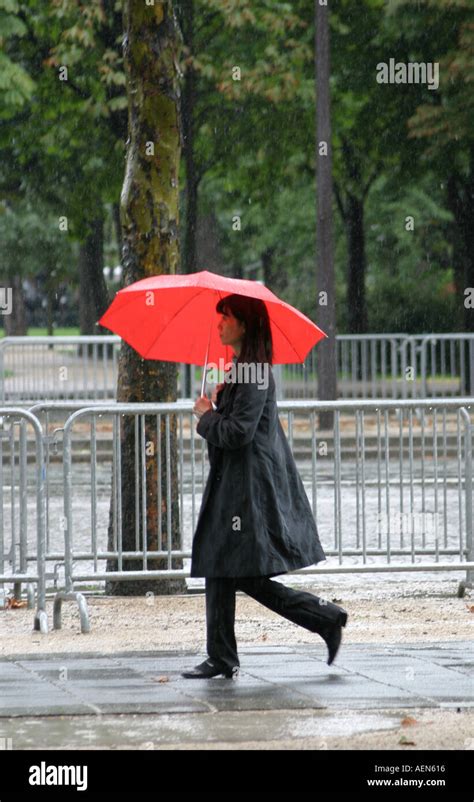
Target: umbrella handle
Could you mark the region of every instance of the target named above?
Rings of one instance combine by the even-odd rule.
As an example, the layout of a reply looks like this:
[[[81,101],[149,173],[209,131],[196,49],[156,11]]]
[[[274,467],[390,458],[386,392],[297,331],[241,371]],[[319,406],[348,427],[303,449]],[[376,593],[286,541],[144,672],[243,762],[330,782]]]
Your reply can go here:
[[[209,334],[207,347],[205,360],[205,364],[203,370],[202,380],[201,387],[201,396],[205,395],[204,394],[205,381],[207,368],[207,363],[208,359],[209,349],[211,333],[212,321],[211,321],[209,330]]]

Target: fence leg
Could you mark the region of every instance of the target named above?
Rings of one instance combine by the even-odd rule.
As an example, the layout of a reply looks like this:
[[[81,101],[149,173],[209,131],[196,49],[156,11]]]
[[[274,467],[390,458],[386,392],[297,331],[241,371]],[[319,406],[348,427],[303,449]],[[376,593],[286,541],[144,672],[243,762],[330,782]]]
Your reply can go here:
[[[47,615],[44,610],[37,610],[34,620],[34,630],[39,631],[43,634],[48,634],[48,624]]]
[[[473,523],[472,516],[473,512],[472,497],[473,490],[472,481],[472,427],[468,411],[463,407],[460,412],[465,421],[465,493],[466,533],[467,561],[470,562],[474,560],[473,536]],[[464,596],[466,588],[473,588],[474,572],[471,570],[466,570],[466,580],[460,582],[457,595],[460,599]]]
[[[84,634],[90,632],[90,624],[86,599],[82,593],[78,592],[70,592],[60,591],[55,595],[53,609],[53,629],[61,629],[62,625],[61,619],[62,601],[76,601],[79,609],[81,628],[81,632]]]
[[[35,589],[33,584],[28,582],[26,590],[27,596],[27,609],[33,609],[35,604]]]

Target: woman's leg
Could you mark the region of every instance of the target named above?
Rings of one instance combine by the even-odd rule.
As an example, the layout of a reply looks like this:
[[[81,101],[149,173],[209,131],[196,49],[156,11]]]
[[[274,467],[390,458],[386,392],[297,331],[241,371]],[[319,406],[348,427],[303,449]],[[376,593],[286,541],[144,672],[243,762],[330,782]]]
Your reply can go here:
[[[205,582],[206,596],[207,651],[210,659],[218,665],[232,669],[240,664],[237,652],[237,647],[234,630],[235,618],[235,578],[206,578]]]
[[[235,579],[236,589],[240,589],[267,607],[293,622],[313,632],[327,635],[329,630],[335,626],[344,626],[347,619],[347,613],[340,607],[313,594],[287,587],[279,582],[272,581],[267,577],[247,577]]]

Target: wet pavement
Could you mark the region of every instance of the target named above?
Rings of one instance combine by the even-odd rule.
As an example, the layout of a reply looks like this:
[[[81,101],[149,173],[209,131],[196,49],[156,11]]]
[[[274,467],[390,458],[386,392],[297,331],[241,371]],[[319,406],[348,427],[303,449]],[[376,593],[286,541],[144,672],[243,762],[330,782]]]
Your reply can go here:
[[[270,741],[309,737],[324,737],[389,729],[399,726],[399,713],[413,708],[467,710],[474,708],[474,644],[469,641],[446,641],[428,644],[344,644],[333,666],[326,665],[326,647],[309,644],[290,646],[251,646],[239,649],[241,672],[236,681],[218,677],[207,680],[183,679],[180,673],[202,661],[206,654],[191,652],[124,652],[106,656],[87,654],[18,655],[0,660],[0,740],[7,739],[7,749],[122,747],[168,744],[199,747],[208,742]]]

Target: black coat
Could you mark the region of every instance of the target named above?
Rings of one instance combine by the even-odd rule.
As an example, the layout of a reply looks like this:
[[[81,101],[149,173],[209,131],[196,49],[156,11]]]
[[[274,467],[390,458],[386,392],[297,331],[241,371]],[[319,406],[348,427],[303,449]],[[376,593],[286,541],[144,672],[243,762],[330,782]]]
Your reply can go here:
[[[196,431],[207,440],[210,468],[192,546],[191,577],[221,577],[274,576],[326,560],[309,502],[278,415],[273,370],[268,366],[268,388],[260,389],[257,382],[236,381],[227,383],[217,396],[217,411],[209,410],[201,416]]]

